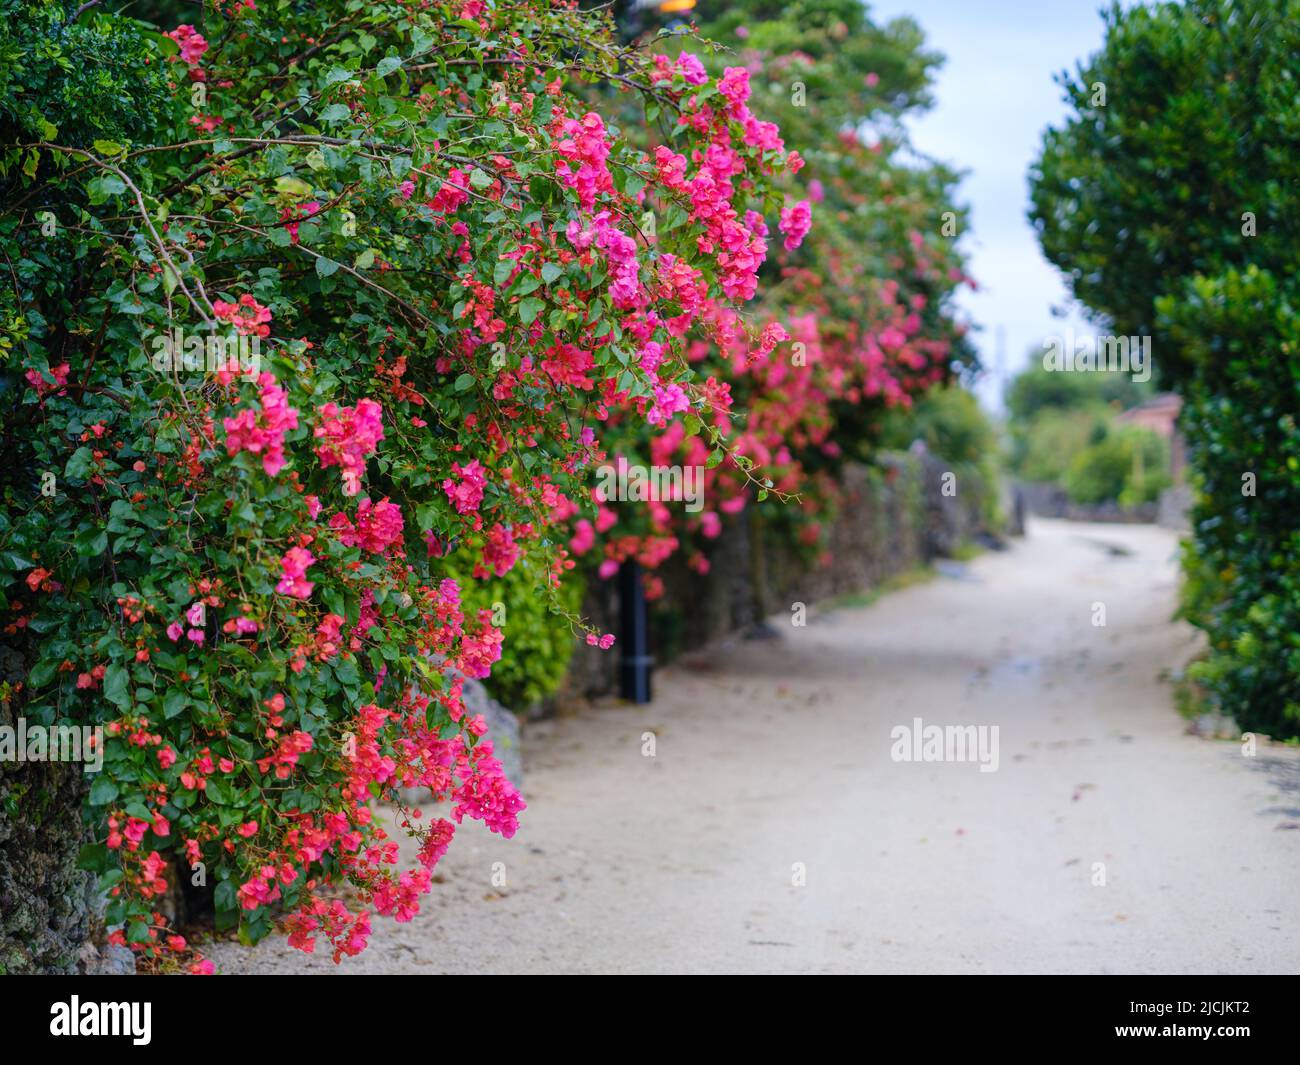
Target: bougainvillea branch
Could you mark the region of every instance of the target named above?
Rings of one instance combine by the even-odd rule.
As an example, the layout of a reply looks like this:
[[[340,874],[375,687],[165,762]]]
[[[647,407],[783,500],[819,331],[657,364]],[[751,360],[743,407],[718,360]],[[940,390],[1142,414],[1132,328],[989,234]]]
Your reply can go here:
[[[465,577],[449,577],[451,557],[471,556],[476,579],[537,565],[553,587],[574,564],[564,543],[582,514],[600,520],[589,482],[605,433],[640,424],[661,435],[688,419],[744,477],[784,495],[712,418],[727,389],[691,363],[690,346],[711,337],[744,344],[739,306],[756,295],[770,221],[800,238],[806,220],[784,216],[780,185],[798,166],[747,107],[743,70],[710,77],[685,57],[672,65],[615,45],[604,17],[538,1],[409,5],[390,1],[362,5],[328,2],[300,11],[242,5],[158,37],[104,12],[145,60],[136,82],[148,96],[150,129],[32,118],[33,135],[14,142],[28,204],[59,204],[47,214],[27,209],[4,236],[18,275],[23,406],[5,430],[23,433],[35,469],[52,474],[52,489],[11,510],[0,530],[11,629],[31,640],[35,662],[21,693],[28,718],[102,724],[105,764],[88,797],[96,840],[82,855],[109,887],[115,936],[152,960],[189,953],[158,907],[173,862],[214,887],[218,926],[258,940],[283,908],[293,944],[309,951],[323,939],[336,958],[362,950],[374,915],[410,920],[431,884],[431,871],[466,815],[509,837],[524,806],[462,698],[463,679],[487,677],[503,643],[490,611],[465,608]],[[411,809],[403,818],[420,842],[418,863],[405,869],[370,804],[405,787],[427,787],[450,811],[425,827]],[[624,134],[597,97],[627,91],[675,116],[670,146]],[[782,335],[769,328],[751,342],[769,351]]]

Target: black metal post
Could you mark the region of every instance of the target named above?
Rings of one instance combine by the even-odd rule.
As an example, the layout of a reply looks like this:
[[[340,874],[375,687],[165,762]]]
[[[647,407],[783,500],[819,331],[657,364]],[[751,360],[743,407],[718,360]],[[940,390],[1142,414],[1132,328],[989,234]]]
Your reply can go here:
[[[651,675],[652,659],[649,652],[648,616],[640,564],[634,560],[627,560],[621,567],[619,576],[620,624],[619,644],[621,648],[620,668],[621,696],[637,705],[651,702]]]

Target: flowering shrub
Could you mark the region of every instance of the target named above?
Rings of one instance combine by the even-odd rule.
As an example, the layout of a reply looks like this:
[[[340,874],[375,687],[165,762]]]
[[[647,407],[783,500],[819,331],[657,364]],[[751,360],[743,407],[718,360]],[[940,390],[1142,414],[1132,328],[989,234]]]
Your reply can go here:
[[[103,35],[122,38],[138,67],[109,67],[149,105],[127,125],[110,110],[86,124],[9,96],[3,110],[18,132],[3,158],[9,207],[0,235],[16,288],[5,324],[14,407],[4,414],[11,505],[0,519],[7,634],[34,662],[19,693],[28,719],[105,725],[104,770],[90,786],[85,866],[103,874],[119,939],[150,959],[189,948],[165,927],[158,903],[172,857],[214,886],[218,926],[253,942],[270,930],[273,905],[286,908],[292,944],[349,956],[364,948],[374,914],[410,920],[458,826],[467,815],[510,837],[525,806],[501,771],[483,721],[465,715],[458,676],[487,677],[502,654],[503,634],[449,560],[472,558],[470,581],[504,578],[524,557],[552,590],[572,564],[561,523],[603,520],[585,485],[603,433],[651,427],[674,447],[701,447],[758,487],[753,459],[729,442],[729,385],[721,375],[743,347],[770,355],[784,330],[746,326],[735,307],[756,295],[771,223],[793,249],[807,233],[808,210],[787,204],[775,184],[801,162],[749,108],[743,69],[713,77],[687,55],[668,63],[616,44],[602,17],[539,1],[350,4],[329,0],[299,10],[243,4],[159,36],[95,8],[81,16]],[[405,870],[369,804],[406,786],[428,786],[451,810],[430,825],[408,810],[403,823],[420,841],[418,864]],[[257,341],[258,365],[224,358],[207,374],[153,361],[156,342],[180,329],[219,347],[226,337]],[[615,111],[662,133],[662,144],[639,146],[611,119]],[[52,34],[64,32],[65,4],[29,3]],[[707,363],[693,354],[709,338],[726,355]],[[341,899],[326,888],[344,880],[354,891]]]
[[[940,166],[922,164],[907,148],[899,118],[924,105],[933,56],[920,50],[918,41],[874,26],[858,0],[790,4],[779,13],[759,0],[728,4],[703,33],[736,49],[716,59],[683,52],[656,57],[656,80],[704,84],[710,70],[720,76],[718,91],[750,141],[774,152],[797,147],[779,184],[783,204],[775,219],[752,219],[754,235],[769,245],[761,273],[768,281],[755,306],[717,308],[710,331],[687,338],[686,358],[705,380],[709,406],[667,423],[615,414],[600,440],[610,459],[646,466],[696,466],[704,469],[703,509],[693,514],[669,500],[622,506],[596,496],[597,518],[578,518],[568,548],[590,560],[598,576],[609,580],[629,557],[651,572],[681,550],[694,570],[708,571],[710,543],[722,535],[725,520],[772,493],[788,504],[778,515],[801,543],[816,551],[839,494],[834,474],[842,460],[870,458],[888,412],[903,409],[937,383],[946,383],[975,359],[951,300],[967,279],[956,243],[961,212],[950,203],[955,176]],[[725,157],[714,150],[692,160],[660,142],[652,127],[645,142],[667,184],[691,195],[690,221],[712,219],[708,198],[725,178]],[[651,339],[640,346],[641,365],[658,365],[660,346]],[[644,578],[651,598],[663,591],[657,574]],[[713,446],[713,432],[729,440],[726,451]]]

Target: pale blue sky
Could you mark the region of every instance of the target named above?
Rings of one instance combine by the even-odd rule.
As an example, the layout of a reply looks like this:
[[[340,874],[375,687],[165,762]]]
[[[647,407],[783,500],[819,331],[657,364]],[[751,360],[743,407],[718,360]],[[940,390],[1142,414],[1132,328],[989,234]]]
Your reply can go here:
[[[982,330],[974,336],[987,371],[976,389],[987,405],[1000,409],[1000,390],[996,381],[998,325],[1005,327],[1006,372],[1011,375],[1024,365],[1029,348],[1041,352],[1043,338],[1073,325],[1077,332],[1092,331],[1080,317],[1053,318],[1051,307],[1068,305],[1067,292],[1056,269],[1043,258],[1026,214],[1029,202],[1026,170],[1037,153],[1043,129],[1067,113],[1053,75],[1099,49],[1102,39],[1101,0],[873,0],[867,6],[878,23],[903,14],[913,17],[925,32],[928,45],[947,56],[934,87],[935,108],[909,125],[916,148],[968,172],[959,195],[971,208],[970,230],[962,243],[981,291],[964,291],[959,303]]]

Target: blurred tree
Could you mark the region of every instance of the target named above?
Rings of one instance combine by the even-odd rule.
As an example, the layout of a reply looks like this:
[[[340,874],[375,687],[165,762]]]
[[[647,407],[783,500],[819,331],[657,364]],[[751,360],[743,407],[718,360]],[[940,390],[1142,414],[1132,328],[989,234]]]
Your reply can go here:
[[[1060,82],[1073,113],[1048,133],[1030,176],[1034,220],[1046,255],[1065,272],[1075,296],[1122,333],[1152,336],[1157,372],[1187,397],[1182,420],[1199,489],[1188,568],[1196,575],[1185,611],[1209,635],[1210,657],[1194,671],[1210,695],[1244,727],[1286,735],[1300,735],[1300,505],[1300,323],[1300,254],[1293,221],[1300,213],[1300,109],[1297,104],[1300,46],[1300,0],[1191,0],[1107,11],[1104,47]]]
[[[1153,394],[1155,388],[1148,382],[1138,382],[1128,373],[1078,372],[1052,372],[1043,367],[1040,351],[1031,351],[1026,369],[1012,379],[1007,391],[1006,408],[1012,419],[1027,422],[1043,409],[1074,410],[1090,406],[1101,405],[1123,410],[1141,403]]]

